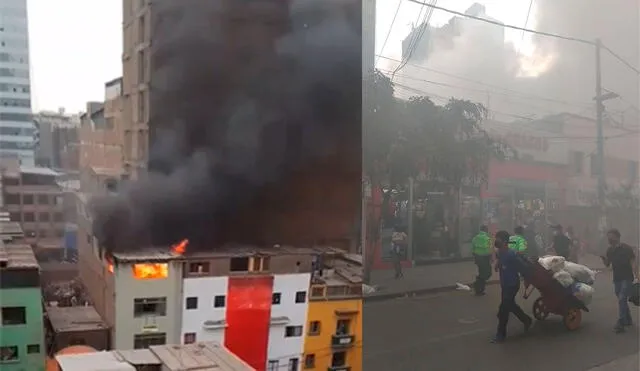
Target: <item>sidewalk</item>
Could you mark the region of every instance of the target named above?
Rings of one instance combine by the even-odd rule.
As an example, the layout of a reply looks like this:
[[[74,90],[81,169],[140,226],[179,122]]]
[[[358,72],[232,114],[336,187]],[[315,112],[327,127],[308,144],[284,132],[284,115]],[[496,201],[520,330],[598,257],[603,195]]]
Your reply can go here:
[[[637,371],[639,368],[639,361],[638,354],[632,354],[634,355],[627,356],[603,365],[591,369],[588,371]]]
[[[371,286],[375,287],[376,292],[367,295],[365,300],[370,301],[384,300],[408,296],[422,295],[456,290],[456,283],[471,284],[475,279],[477,268],[473,262],[461,262],[446,263],[435,265],[418,266],[403,269],[404,277],[399,279],[395,279],[393,270],[379,270],[371,272]],[[604,266],[598,256],[588,255],[581,259],[580,263],[585,265],[594,270],[603,270]],[[497,284],[499,277],[494,272],[487,285]]]

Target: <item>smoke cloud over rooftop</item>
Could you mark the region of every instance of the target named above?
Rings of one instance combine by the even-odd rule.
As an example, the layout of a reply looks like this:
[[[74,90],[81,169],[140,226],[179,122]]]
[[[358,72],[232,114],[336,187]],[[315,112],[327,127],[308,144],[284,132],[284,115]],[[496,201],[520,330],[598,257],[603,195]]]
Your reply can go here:
[[[248,230],[244,241],[228,241],[227,234],[231,221],[240,211],[261,206],[251,204],[265,192],[279,187],[294,174],[310,166],[317,160],[336,153],[340,138],[353,134],[360,127],[361,68],[360,8],[358,1],[295,1],[287,7],[284,1],[244,2],[242,6],[236,2],[189,0],[189,7],[175,1],[159,2],[152,26],[153,48],[152,62],[149,173],[145,178],[123,185],[118,194],[107,197],[94,197],[94,229],[102,245],[112,251],[129,250],[151,245],[170,245],[188,237],[191,247],[213,246],[227,242],[258,243]],[[354,3],[350,9],[341,4]]]

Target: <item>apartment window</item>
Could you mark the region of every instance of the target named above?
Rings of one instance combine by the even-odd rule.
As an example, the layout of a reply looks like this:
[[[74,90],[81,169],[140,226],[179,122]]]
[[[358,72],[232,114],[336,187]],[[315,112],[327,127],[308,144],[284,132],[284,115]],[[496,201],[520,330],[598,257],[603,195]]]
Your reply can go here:
[[[134,299],[134,317],[153,316],[165,316],[167,307],[166,300],[166,296],[161,298],[142,298]]]
[[[4,198],[5,203],[8,205],[15,205],[20,204],[20,196],[17,194],[6,194]]]
[[[138,38],[139,43],[144,43],[146,40],[146,17],[143,15],[139,17],[138,28],[138,32],[139,40]]]
[[[251,268],[250,270],[254,272],[259,272],[268,271],[270,266],[270,258],[268,257],[254,257],[251,259],[252,265],[251,263]]]
[[[286,326],[285,329],[285,337],[298,337],[302,336],[302,331],[303,327],[301,326]]]
[[[196,297],[189,297],[187,298],[186,299],[186,309],[190,310],[191,309],[197,309],[198,305],[198,298]]]
[[[231,258],[230,261],[230,272],[248,272],[249,270],[249,257],[237,257],[235,258]]]
[[[166,333],[155,333],[153,334],[138,334],[134,335],[134,349],[145,349],[150,346],[161,345],[166,345]]]
[[[27,354],[39,354],[40,352],[40,345],[38,344],[29,344],[31,345],[27,345]]]
[[[49,196],[47,195],[38,195],[37,197],[37,201],[39,205],[48,205],[49,203]]]
[[[306,291],[297,291],[295,297],[295,303],[305,303],[306,301]]]
[[[32,212],[23,212],[24,222],[35,222],[35,214]]]
[[[26,307],[2,307],[0,312],[0,316],[2,321],[2,326],[13,325],[19,325],[26,324]]]
[[[309,324],[309,326],[308,335],[312,336],[316,336],[320,334],[321,328],[321,322],[319,321],[311,321]]]
[[[0,349],[0,363],[9,362],[13,362],[19,360],[18,346],[1,346]]]
[[[189,264],[189,273],[194,274],[198,274],[209,273],[210,269],[210,263],[208,262],[195,262]]]
[[[350,320],[346,319],[340,319],[337,321],[336,328],[336,335],[348,335],[350,332]]]
[[[579,151],[572,151],[571,154],[571,167],[572,173],[576,175],[583,174],[584,170],[584,153]]]
[[[344,296],[346,295],[348,291],[348,287],[346,286],[329,286],[331,287],[327,287],[327,296],[332,297],[340,296]]]
[[[311,369],[315,368],[315,354],[308,354],[305,356],[304,363],[304,368],[307,369]]]
[[[54,215],[54,222],[62,222],[63,220],[63,214],[59,212],[56,212],[52,215]]]
[[[46,212],[42,212],[38,214],[38,218],[39,222],[49,222],[50,220],[50,214]]]
[[[298,371],[299,363],[299,359],[297,358],[290,358],[288,364],[288,371]]]
[[[27,205],[31,205],[34,204],[34,196],[29,194],[24,194],[23,197],[23,204]]]
[[[267,370],[270,371],[278,371],[279,367],[279,361],[277,360],[269,360]]]
[[[15,222],[20,222],[21,220],[21,214],[18,212],[11,212],[9,215],[10,221]]]
[[[590,173],[592,176],[596,176],[599,174],[598,157],[598,156],[594,154],[590,156]]]
[[[639,164],[638,161],[629,161],[628,164],[628,176],[629,180],[634,181],[638,180],[638,168]]]
[[[137,94],[138,100],[138,123],[144,123],[146,119],[146,92],[144,91],[139,91],[138,96]]]
[[[221,308],[225,307],[226,303],[226,297],[223,295],[218,295],[214,297],[214,308]]]
[[[185,343],[183,344],[191,344],[196,342],[196,333],[185,333],[183,337],[184,338],[183,342]]]
[[[281,302],[281,293],[273,293],[272,296],[272,305],[279,305]]]
[[[320,298],[325,296],[325,287],[323,286],[316,286],[311,288],[311,292],[310,297],[315,298]]]
[[[331,367],[345,367],[346,365],[346,354],[345,350],[340,352],[335,352],[332,354]]]

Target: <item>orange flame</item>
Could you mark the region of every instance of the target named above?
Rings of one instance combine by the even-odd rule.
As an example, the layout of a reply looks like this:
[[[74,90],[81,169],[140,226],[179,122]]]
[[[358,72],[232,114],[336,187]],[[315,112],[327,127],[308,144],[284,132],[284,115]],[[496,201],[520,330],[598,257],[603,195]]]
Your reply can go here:
[[[189,240],[187,239],[185,239],[172,246],[172,252],[180,255],[184,254],[186,251],[187,245],[189,244]]]
[[[135,278],[140,279],[157,279],[164,278],[168,277],[168,263],[146,263],[144,264],[133,264],[133,274]]]
[[[107,265],[108,270],[110,273],[114,273],[114,265],[112,263],[108,263],[108,267]]]

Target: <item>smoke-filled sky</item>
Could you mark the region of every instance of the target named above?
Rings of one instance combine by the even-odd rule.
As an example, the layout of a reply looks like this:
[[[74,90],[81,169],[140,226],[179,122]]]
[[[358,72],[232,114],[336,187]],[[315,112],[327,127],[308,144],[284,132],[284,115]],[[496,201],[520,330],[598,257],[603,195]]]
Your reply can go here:
[[[500,35],[500,27],[471,21],[466,23],[461,36],[455,39],[453,48],[446,50],[436,50],[427,60],[413,61],[396,75],[398,95],[405,97],[416,94],[420,91],[430,93],[437,100],[453,96],[470,99],[484,103],[502,120],[514,119],[521,116],[531,117],[566,111],[590,116],[594,114],[592,99],[595,94],[595,52],[592,46],[540,36],[524,34],[514,30],[504,30],[504,36]],[[533,0],[529,20],[526,24],[530,0],[484,0],[488,16],[513,25],[558,34],[589,40],[600,37],[604,44],[634,66],[639,66],[639,11],[637,2],[621,0]],[[602,72],[603,88],[620,94],[621,98],[606,102],[613,118],[629,126],[637,126],[638,75],[606,52],[602,51]],[[403,0],[387,44],[382,51],[382,45],[391,25],[398,1],[378,1],[377,22],[377,51],[386,57],[400,59],[401,41],[410,32],[410,23],[420,23],[416,19],[422,5]],[[471,5],[473,1],[441,0],[436,5],[463,12]],[[431,25],[440,26],[453,16],[437,10],[432,14]],[[393,70],[398,63],[381,57],[376,67],[385,70]],[[493,41],[482,35],[482,29],[495,35]],[[504,44],[495,40],[500,37],[504,37]]]
[[[109,197],[95,200],[95,233],[108,250],[127,250],[146,245],[168,245],[186,238],[191,241],[190,248],[211,247],[228,242],[253,244],[292,243],[286,240],[267,241],[261,230],[236,229],[267,207],[263,202],[250,213],[256,197],[266,198],[280,189],[289,190],[290,185],[301,172],[315,170],[325,159],[342,154],[345,140],[352,146],[360,140],[361,90],[361,47],[359,5],[356,1],[317,0],[295,0],[288,9],[279,2],[248,2],[240,7],[223,8],[220,3],[207,0],[190,0],[187,8],[172,0],[154,3],[153,84],[150,124],[152,140],[149,159],[150,174]],[[277,199],[280,213],[300,200],[289,193]],[[358,156],[340,163],[359,178],[361,165]],[[331,171],[338,173],[345,171],[335,166]],[[354,211],[360,201],[354,199]]]

